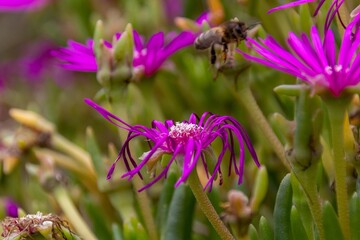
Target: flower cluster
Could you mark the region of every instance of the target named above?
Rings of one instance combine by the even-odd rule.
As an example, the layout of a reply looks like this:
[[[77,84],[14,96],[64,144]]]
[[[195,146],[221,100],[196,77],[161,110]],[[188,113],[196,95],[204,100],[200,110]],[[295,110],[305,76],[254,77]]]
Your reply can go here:
[[[212,142],[219,137],[222,141],[223,145],[211,176],[208,175],[208,181],[205,187],[211,190],[213,182],[218,173],[221,174],[220,166],[226,151],[230,151],[230,156],[229,175],[233,166],[236,174],[239,178],[238,183],[242,183],[242,177],[244,169],[245,145],[246,145],[255,163],[259,166],[258,159],[249,137],[244,128],[233,118],[229,116],[220,116],[205,112],[199,119],[194,113],[190,116],[189,120],[176,123],[172,120],[168,120],[163,123],[158,121],[153,121],[151,129],[141,125],[131,126],[122,120],[90,100],[86,98],[85,102],[98,111],[102,116],[115,125],[129,132],[117,159],[112,166],[108,174],[108,180],[112,176],[117,161],[123,158],[128,172],[121,177],[126,177],[130,180],[137,174],[141,177],[140,170],[147,164],[152,164],[164,154],[171,154],[172,156],[166,167],[149,183],[139,190],[139,192],[149,187],[162,178],[166,176],[171,164],[175,161],[182,166],[182,174],[176,183],[175,187],[186,181],[190,173],[194,170],[200,158],[207,173],[208,173],[208,167],[205,158],[205,151],[210,147]],[[134,138],[141,137],[145,137],[151,146],[149,151],[144,153],[139,164],[136,163],[130,149],[130,143]],[[235,151],[235,140],[237,139],[240,151],[240,155],[237,163]]]

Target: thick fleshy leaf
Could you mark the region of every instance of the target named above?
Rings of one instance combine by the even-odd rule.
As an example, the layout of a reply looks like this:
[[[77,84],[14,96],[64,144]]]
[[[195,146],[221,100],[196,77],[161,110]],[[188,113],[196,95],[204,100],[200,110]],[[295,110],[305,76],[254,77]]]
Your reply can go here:
[[[274,211],[274,234],[275,240],[286,240],[291,239],[291,222],[290,218],[292,203],[292,189],[290,179],[290,174],[287,174],[283,179],[280,184],[276,198],[275,206]]]
[[[183,184],[176,189],[172,198],[167,219],[165,230],[164,239],[180,240],[187,239],[191,239],[192,231],[192,224],[194,212],[195,202],[196,202],[191,190],[187,185]]]
[[[336,213],[332,206],[330,202],[326,202],[323,206],[323,224],[325,231],[325,239],[332,240],[339,240],[344,239]]]

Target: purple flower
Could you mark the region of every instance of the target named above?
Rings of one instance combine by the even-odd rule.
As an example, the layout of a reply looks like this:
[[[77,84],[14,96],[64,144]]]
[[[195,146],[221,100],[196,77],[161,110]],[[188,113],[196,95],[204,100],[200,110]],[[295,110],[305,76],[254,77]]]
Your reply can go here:
[[[6,197],[5,202],[6,215],[10,217],[14,217],[14,218],[18,217],[18,206],[12,199],[8,198],[7,199]]]
[[[44,6],[50,2],[50,0],[0,0],[0,11],[30,11],[39,9]]]
[[[61,48],[53,52],[53,55],[59,59],[63,62],[61,66],[66,69],[74,71],[93,72],[97,72],[97,66],[96,59],[93,47],[94,47],[94,41],[91,39],[86,42],[87,43],[84,45],[69,39],[67,48]],[[106,44],[107,48],[112,48],[111,44]]]
[[[314,2],[317,0],[299,0],[297,1],[293,1],[289,3],[280,5],[281,6],[276,7],[271,9],[267,12],[268,14],[276,11],[288,8],[297,6],[308,3]],[[322,5],[325,0],[321,0],[321,5]]]
[[[192,44],[196,37],[193,33],[185,31],[175,36],[172,33],[165,37],[163,32],[159,32],[153,35],[146,44],[141,36],[134,30],[134,52],[133,67],[137,70],[141,70],[148,77],[154,74],[172,54],[181,49]],[[98,71],[98,67],[93,47],[94,47],[94,43],[92,39],[87,41],[86,45],[81,44],[74,41],[70,40],[67,48],[61,48],[53,54],[63,62],[62,66],[67,69],[77,71],[94,72]],[[105,46],[112,50],[112,45],[106,41]],[[122,34],[116,34],[116,38],[119,39]],[[172,38],[167,43],[168,38]]]
[[[20,58],[9,62],[0,63],[0,89],[6,85],[9,85],[14,82],[14,79],[19,79],[27,81],[32,84],[37,83],[41,83],[46,80],[50,78],[55,80],[57,84],[62,85],[68,80],[70,76],[69,73],[60,68],[59,67],[56,60],[51,53],[55,48],[54,44],[48,41],[42,41],[29,45],[28,47]]]
[[[244,128],[233,118],[229,116],[220,116],[209,113],[205,113],[199,118],[194,114],[191,115],[188,121],[176,122],[168,120],[163,123],[153,120],[151,128],[140,125],[131,126],[95,103],[88,99],[84,101],[98,111],[102,116],[115,125],[129,132],[117,159],[109,170],[108,179],[110,179],[113,173],[118,160],[123,159],[128,172],[121,176],[131,179],[137,174],[142,177],[140,171],[146,164],[153,165],[164,154],[168,154],[173,155],[167,165],[158,176],[139,190],[139,192],[149,187],[166,175],[170,167],[175,160],[182,166],[182,174],[176,183],[175,187],[186,181],[190,173],[195,170],[196,165],[200,159],[208,175],[208,182],[204,188],[212,189],[213,182],[218,173],[221,175],[220,166],[227,149],[230,153],[229,175],[233,166],[236,174],[239,178],[238,183],[242,182],[244,168],[245,144],[258,167],[260,165],[258,161],[256,153]],[[207,164],[205,160],[205,151],[210,148],[212,142],[217,138],[221,138],[223,147],[218,157],[212,174],[209,177]],[[141,136],[145,138],[149,144],[150,150],[140,157],[141,162],[137,164],[130,150],[130,143],[133,139]],[[240,151],[238,163],[235,154],[235,140],[237,140]]]
[[[52,51],[55,49],[55,45],[52,43],[47,41],[43,41],[31,45],[25,53],[17,62],[18,67],[18,71],[22,74],[22,77],[32,82],[41,82],[47,78],[51,78],[55,80],[59,85],[63,84],[63,83],[70,78],[69,73],[58,67],[56,60],[52,55]]]
[[[163,5],[165,14],[169,22],[172,22],[175,18],[176,17],[183,15],[183,1],[179,0],[163,0]]]
[[[337,51],[334,35],[330,28],[322,41],[318,31],[315,26],[311,28],[310,38],[304,33],[299,37],[290,32],[287,42],[290,52],[281,46],[270,36],[265,39],[259,39],[259,41],[249,38],[247,40],[248,45],[261,56],[253,56],[239,51],[244,57],[250,60],[278,70],[295,76],[303,80],[313,86],[320,86],[326,88],[335,96],[339,96],[346,87],[357,85],[360,81],[360,55],[356,54],[360,43],[360,34],[357,30],[355,34],[351,32],[358,20],[354,19],[349,25],[345,31],[339,51]]]

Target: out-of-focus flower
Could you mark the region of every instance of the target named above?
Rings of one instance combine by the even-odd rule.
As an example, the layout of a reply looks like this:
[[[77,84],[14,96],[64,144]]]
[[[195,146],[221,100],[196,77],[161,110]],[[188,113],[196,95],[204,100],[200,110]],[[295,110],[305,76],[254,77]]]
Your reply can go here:
[[[9,68],[4,65],[1,65],[0,63],[0,92],[5,89],[5,84],[7,77]]]
[[[0,82],[2,82],[3,88],[7,85],[13,83],[14,79],[18,79],[27,81],[32,84],[41,83],[46,80],[51,79],[55,80],[58,85],[62,85],[71,78],[69,72],[65,71],[58,66],[56,58],[52,56],[51,52],[55,49],[55,45],[47,41],[43,41],[31,45],[26,49],[24,54],[19,58],[15,60],[8,62],[4,63],[0,63]]]
[[[236,230],[240,236],[244,236],[248,233],[248,228],[251,222],[253,213],[249,203],[249,199],[243,192],[235,190],[229,190],[227,198],[229,201],[221,205],[225,210],[221,217],[224,221],[237,226]]]
[[[43,7],[51,1],[49,0],[0,0],[0,11],[31,11],[39,9]]]
[[[172,54],[181,49],[192,44],[196,37],[193,33],[185,31],[179,34],[174,37],[174,34],[170,34],[165,37],[163,32],[159,32],[153,35],[146,44],[141,36],[135,31],[133,32],[134,38],[134,53],[133,64],[134,70],[141,71],[148,77],[154,74]],[[62,66],[66,69],[77,71],[94,72],[98,70],[98,66],[96,62],[96,57],[94,51],[94,41],[91,39],[87,41],[86,45],[81,44],[74,41],[70,40],[67,48],[62,48],[54,52],[54,55],[63,62]],[[105,46],[112,50],[112,44],[105,42]],[[121,34],[116,34],[116,39],[120,38]]]
[[[236,119],[229,116],[220,116],[209,113],[205,113],[199,118],[194,114],[191,115],[188,121],[176,122],[168,120],[163,123],[153,120],[151,129],[141,125],[131,126],[122,120],[90,100],[86,98],[85,102],[98,111],[102,116],[115,125],[129,132],[128,137],[125,141],[117,159],[109,170],[108,179],[110,179],[113,173],[118,160],[123,159],[128,171],[121,177],[127,177],[129,181],[137,174],[141,177],[140,170],[146,165],[151,169],[160,158],[165,154],[173,155],[166,166],[158,176],[139,190],[139,192],[149,187],[166,175],[170,167],[175,160],[182,166],[182,174],[176,183],[175,187],[186,181],[190,173],[194,170],[200,158],[206,173],[209,171],[205,157],[205,152],[211,148],[211,144],[215,139],[221,138],[223,147],[216,161],[214,169],[210,177],[208,174],[208,181],[205,187],[211,190],[213,182],[217,174],[221,174],[220,166],[226,151],[230,151],[230,156],[229,175],[233,166],[236,174],[239,178],[238,181],[239,185],[242,181],[244,168],[245,146],[246,145],[255,163],[259,166],[256,153],[245,130]],[[150,150],[146,152],[139,158],[141,162],[137,164],[130,150],[130,143],[134,138],[141,137],[145,137],[150,145]],[[240,152],[238,163],[235,154],[235,140],[237,140]]]
[[[328,89],[334,96],[339,96],[346,87],[357,85],[360,81],[360,55],[356,54],[360,43],[360,35],[359,31],[352,32],[353,28],[359,18],[351,22],[344,33],[341,45],[337,55],[337,50],[334,35],[330,28],[322,41],[316,26],[311,28],[310,39],[305,33],[299,37],[290,32],[287,42],[291,52],[285,49],[270,36],[265,39],[256,40],[249,38],[247,40],[248,45],[261,56],[255,56],[239,51],[244,57],[250,60],[278,70],[295,76],[303,80],[313,86],[315,90]]]
[[[65,72],[63,69],[58,67],[56,59],[53,57],[51,52],[55,49],[55,45],[49,42],[39,42],[39,43],[32,45],[27,51],[25,55],[20,58],[17,62],[18,68],[23,77],[32,82],[40,81],[41,82],[47,78],[51,78],[55,80],[59,85],[63,84],[66,79],[69,79],[69,73]]]
[[[175,0],[163,0],[164,12],[168,20],[172,22],[173,21],[175,17],[182,16],[183,14],[183,6],[184,2],[183,1]]]
[[[10,198],[6,198],[5,201],[5,205],[6,215],[10,217],[14,217],[14,218],[18,217],[18,205],[11,199]]]
[[[66,69],[74,71],[93,72],[97,72],[97,66],[96,59],[93,47],[94,47],[94,40],[90,39],[84,44],[82,44],[69,39],[67,48],[61,48],[58,50],[53,52],[53,55],[59,59],[63,62],[61,66]],[[106,43],[108,44],[104,45],[111,49],[112,47],[110,43]]]

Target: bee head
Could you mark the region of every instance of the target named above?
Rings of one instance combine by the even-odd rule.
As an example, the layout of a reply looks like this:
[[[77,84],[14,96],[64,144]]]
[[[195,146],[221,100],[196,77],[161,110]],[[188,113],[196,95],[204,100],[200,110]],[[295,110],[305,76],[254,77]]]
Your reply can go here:
[[[236,36],[241,40],[242,40],[246,39],[247,33],[247,28],[245,24],[245,23],[238,21],[236,25],[233,29],[233,31],[235,35]]]

